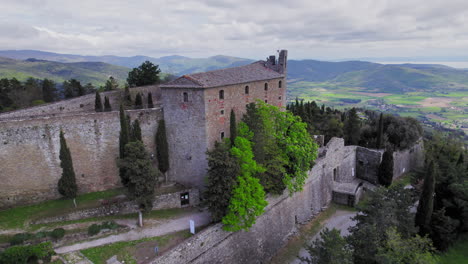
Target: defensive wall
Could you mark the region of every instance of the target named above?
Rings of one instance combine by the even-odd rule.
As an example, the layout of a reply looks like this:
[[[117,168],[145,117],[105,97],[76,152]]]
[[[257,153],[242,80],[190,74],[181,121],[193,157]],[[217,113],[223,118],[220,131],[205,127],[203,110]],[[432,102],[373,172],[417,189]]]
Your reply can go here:
[[[71,152],[79,191],[81,193],[104,190],[120,186],[120,182],[116,160],[119,154],[119,138],[120,126],[119,111],[98,113],[93,112],[33,118],[35,119],[0,120],[0,179],[2,183],[0,187],[0,208],[15,205],[38,202],[43,200],[58,198],[57,183],[61,175],[59,155],[60,148],[59,135],[60,128],[64,131],[65,137]],[[130,110],[126,111],[132,120],[139,119],[142,130],[142,138],[150,154],[155,152],[154,137],[157,129],[158,121],[163,117],[162,108],[151,108],[153,109]]]
[[[95,112],[95,93],[86,95],[70,99],[37,106],[3,113],[0,113],[0,120],[9,120],[31,118],[44,116],[45,117],[49,117],[72,114]],[[152,92],[153,102],[156,105],[161,99],[161,91],[158,85],[149,85],[151,86],[146,86],[131,88],[129,90],[133,100],[134,100],[137,93],[143,93],[143,103],[145,108],[147,108],[147,98],[148,92]],[[100,92],[102,103],[104,105],[104,96],[108,97],[113,110],[118,110],[124,92],[123,88],[115,91]]]
[[[297,231],[297,224],[303,223],[312,219],[330,204],[335,195],[335,190],[343,184],[352,188],[354,197],[359,197],[366,188],[371,188],[371,184],[364,180],[359,180],[359,175],[356,167],[359,162],[358,156],[363,162],[367,155],[359,155],[356,146],[345,146],[342,138],[332,138],[328,144],[319,150],[320,155],[312,169],[308,172],[309,176],[302,191],[289,196],[287,190],[282,196],[271,196],[267,198],[268,204],[264,214],[257,218],[256,222],[249,231],[227,232],[222,229],[222,224],[216,224],[205,229],[164,254],[152,260],[151,264],[167,263],[171,264],[184,263],[266,263],[285,243],[289,237]],[[413,166],[419,165],[423,148],[421,141],[410,150],[397,153],[398,158],[406,158],[412,160],[406,170],[417,169]],[[376,160],[372,153],[368,164]],[[367,178],[375,178],[377,175],[363,175]],[[347,205],[348,199],[347,195],[343,203]],[[370,174],[371,170],[365,173]]]

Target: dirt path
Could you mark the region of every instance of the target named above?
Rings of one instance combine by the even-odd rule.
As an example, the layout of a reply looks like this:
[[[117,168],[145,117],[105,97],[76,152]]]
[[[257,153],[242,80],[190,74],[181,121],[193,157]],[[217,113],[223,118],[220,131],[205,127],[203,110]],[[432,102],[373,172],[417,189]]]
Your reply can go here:
[[[349,234],[348,228],[355,225],[355,221],[350,219],[355,216],[357,212],[353,212],[342,210],[337,210],[326,222],[320,231],[326,228],[331,229],[335,228],[339,230],[342,236],[345,236]],[[308,253],[305,248],[301,248],[299,255],[302,257],[309,257]],[[313,241],[319,238],[321,232],[319,232],[308,241],[309,245]],[[302,262],[297,258],[293,261],[289,263],[293,264],[298,264]]]
[[[180,218],[163,221],[158,225],[142,229],[135,229],[126,233],[114,235],[90,241],[83,242],[68,246],[66,246],[55,249],[57,253],[61,254],[84,249],[122,241],[138,240],[143,238],[150,237],[161,236],[170,233],[189,229],[189,220],[194,220],[196,227],[209,224],[211,220],[209,212],[204,212],[197,212]]]

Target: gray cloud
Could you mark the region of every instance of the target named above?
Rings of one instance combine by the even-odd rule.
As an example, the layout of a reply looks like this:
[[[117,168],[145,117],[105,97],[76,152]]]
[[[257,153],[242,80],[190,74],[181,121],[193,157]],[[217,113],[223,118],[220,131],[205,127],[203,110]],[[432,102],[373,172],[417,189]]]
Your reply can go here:
[[[468,2],[461,0],[363,0],[359,1],[343,0],[314,1],[308,0],[273,1],[253,0],[219,1],[211,0],[159,1],[143,0],[132,3],[125,1],[96,1],[92,0],[68,1],[51,0],[25,1],[2,0],[2,9],[9,11],[0,18],[0,49],[40,49],[49,51],[98,55],[108,54],[161,56],[175,54],[194,56],[206,56],[222,54],[255,58],[263,57],[280,48],[288,48],[293,58],[330,58],[368,56],[453,55],[466,53],[468,45],[468,25],[467,20]]]

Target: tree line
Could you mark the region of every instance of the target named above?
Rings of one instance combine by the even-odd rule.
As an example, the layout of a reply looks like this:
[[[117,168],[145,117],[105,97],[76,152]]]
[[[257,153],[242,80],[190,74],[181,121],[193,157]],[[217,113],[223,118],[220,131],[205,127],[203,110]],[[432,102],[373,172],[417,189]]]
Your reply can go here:
[[[236,123],[235,111],[231,111],[230,122],[231,137],[216,143],[214,148],[207,152],[208,161],[207,186],[204,194],[205,204],[208,208],[214,221],[222,221],[225,230],[232,231],[247,230],[254,224],[257,217],[263,213],[267,203],[265,199],[266,193],[280,195],[287,188],[291,194],[301,190],[308,176],[307,171],[312,167],[317,155],[317,145],[312,139],[306,129],[307,125],[291,113],[282,111],[277,107],[258,102],[249,104],[246,112],[239,123]]]
[[[331,108],[324,105],[320,107],[314,101],[306,102],[297,100],[287,105],[287,109],[296,115],[300,116],[303,121],[308,124],[308,130],[311,135],[324,135],[326,143],[333,137],[344,137],[346,145],[357,145],[369,148],[399,150],[408,148],[415,144],[422,136],[423,132],[422,127],[416,119],[409,117],[401,117],[387,114],[383,114],[375,111],[354,108],[347,110],[340,110]]]

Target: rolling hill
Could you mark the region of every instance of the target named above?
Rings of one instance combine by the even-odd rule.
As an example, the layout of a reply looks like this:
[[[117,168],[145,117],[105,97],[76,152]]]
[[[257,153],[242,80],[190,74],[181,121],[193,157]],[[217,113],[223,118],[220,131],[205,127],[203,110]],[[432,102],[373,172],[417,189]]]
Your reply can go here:
[[[33,59],[29,59],[24,61],[0,57],[0,78],[12,78],[14,77],[20,80],[24,80],[30,77],[43,79],[44,77],[58,82],[62,82],[74,78],[78,80],[82,83],[91,83],[95,85],[103,85],[110,75],[120,81],[124,81],[127,77],[128,73],[130,69],[101,62],[87,62],[65,63]]]
[[[107,55],[109,56],[87,56],[67,54],[62,54],[47,52],[32,50],[6,50],[4,51],[0,51],[0,57],[4,57],[19,60],[25,60],[31,58],[42,60],[61,62],[65,63],[86,62],[102,62],[125,67],[130,68],[138,67],[142,63],[147,60],[160,66],[160,68],[163,72],[177,75],[181,75],[189,73],[213,70],[222,68],[226,68],[244,65],[253,62],[253,60],[233,57],[220,55],[207,58],[192,58],[174,55],[157,58],[145,56],[138,56],[126,57]]]

